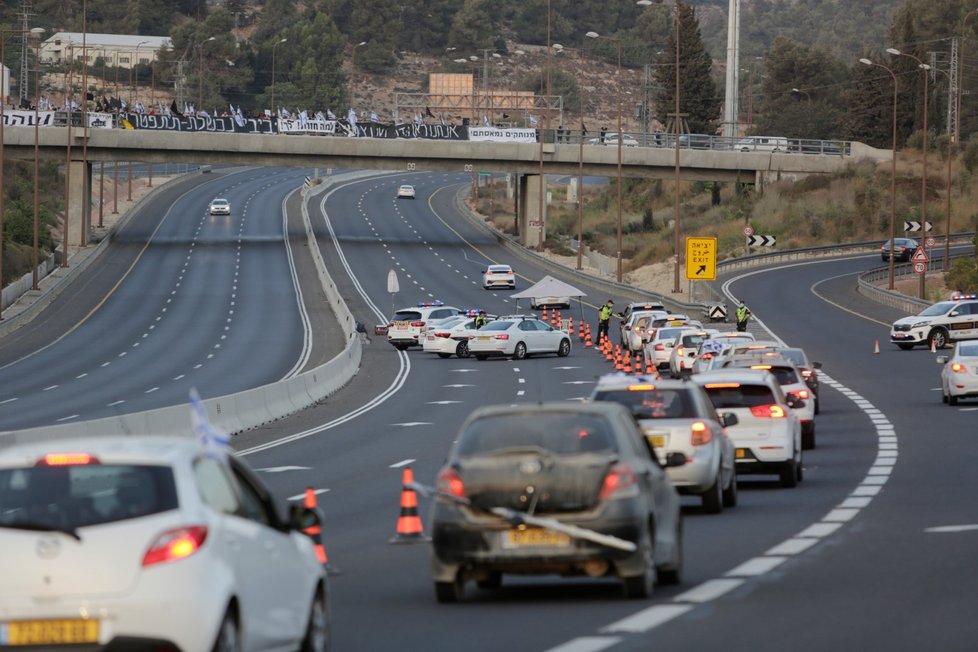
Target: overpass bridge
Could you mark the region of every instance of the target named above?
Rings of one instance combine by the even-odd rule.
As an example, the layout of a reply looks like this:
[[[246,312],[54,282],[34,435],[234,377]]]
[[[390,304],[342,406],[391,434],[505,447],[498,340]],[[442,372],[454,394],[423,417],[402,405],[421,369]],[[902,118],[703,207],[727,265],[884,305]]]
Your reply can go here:
[[[69,242],[73,245],[86,245],[91,218],[92,162],[120,162],[225,164],[272,167],[337,168],[412,172],[426,171],[514,173],[518,178],[520,232],[525,245],[545,240],[545,204],[539,196],[546,191],[546,175],[578,175],[616,177],[620,167],[623,178],[674,179],[676,150],[672,147],[639,147],[582,143],[574,136],[562,135],[559,143],[547,132],[542,143],[347,137],[340,136],[105,129],[71,128],[71,167],[69,197]],[[888,160],[892,153],[851,142],[842,154],[742,151],[728,149],[679,149],[680,178],[687,180],[738,182],[761,186],[774,180],[835,172],[856,159]],[[40,158],[67,161],[68,128],[8,126],[3,131],[3,158],[33,160],[36,149]]]

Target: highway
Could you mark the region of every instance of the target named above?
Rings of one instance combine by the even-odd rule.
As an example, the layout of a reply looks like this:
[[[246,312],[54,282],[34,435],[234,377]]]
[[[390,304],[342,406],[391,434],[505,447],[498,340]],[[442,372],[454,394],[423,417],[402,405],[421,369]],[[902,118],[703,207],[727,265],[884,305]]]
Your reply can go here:
[[[393,545],[403,469],[410,465],[420,483],[432,483],[460,423],[477,404],[575,399],[588,395],[595,378],[611,368],[595,351],[575,346],[570,356],[507,360],[442,359],[416,350],[399,353],[376,335],[365,348],[361,372],[337,394],[298,415],[235,437],[235,447],[283,500],[298,500],[307,486],[316,487],[326,518],[322,532],[330,563],[335,650],[615,651],[674,650],[974,650],[978,627],[970,616],[978,582],[978,567],[971,562],[978,534],[974,471],[978,456],[972,442],[976,405],[944,406],[937,388],[939,368],[928,350],[901,351],[887,341],[889,322],[902,315],[869,302],[852,291],[856,272],[881,265],[877,254],[746,271],[725,280],[725,287],[752,308],[758,335],[765,328],[824,364],[816,449],[804,453],[805,479],[797,489],[779,489],[772,475],[742,478],[739,505],[718,515],[703,514],[695,498],[684,498],[685,570],[682,585],[658,588],[650,601],[625,601],[617,580],[505,577],[501,590],[487,591],[469,584],[465,601],[457,605],[437,605],[428,570],[427,544]],[[456,216],[455,192],[469,180],[461,175],[420,174],[392,175],[340,185],[316,197],[309,206],[324,258],[352,312],[370,326],[384,321],[393,309],[432,299],[506,315],[515,308],[508,292],[483,291],[480,273],[487,261],[512,264],[522,289],[548,272],[498,246],[490,236]],[[24,374],[7,371],[49,354],[48,367],[108,342],[134,343],[164,304],[188,249],[189,232],[169,231],[173,254],[139,262],[129,275],[147,275],[143,285],[129,289],[126,303],[97,329],[86,328],[96,315],[60,342],[0,372],[0,397],[44,395],[51,376],[23,388]],[[254,301],[280,300],[276,311],[256,309],[234,318],[258,321],[248,331],[282,327],[270,353],[250,342],[235,355],[249,363],[193,379],[204,395],[225,393],[260,370],[268,378],[285,376],[302,357],[303,334],[292,277],[278,237],[275,255],[256,256],[265,267]],[[152,360],[128,367],[129,376],[99,386],[132,402],[147,400],[137,392],[206,357],[221,327],[173,328]],[[250,205],[261,202],[271,219],[257,234],[275,241],[272,216],[301,176],[265,169],[225,192],[235,206],[250,199],[248,225],[257,229]],[[227,251],[179,287],[199,299],[188,310],[213,302],[226,311],[236,256]],[[201,188],[184,210],[195,229],[214,188]],[[595,306],[609,297],[588,283],[574,282],[588,294],[585,315],[595,325]],[[56,374],[69,379],[107,358],[105,351],[76,366]],[[399,183],[415,184],[417,200],[395,200]],[[30,399],[38,415],[53,418],[52,400]],[[393,300],[386,287],[390,268],[398,275],[400,291]],[[328,325],[309,344],[323,354]],[[74,399],[98,412],[105,395],[86,402],[83,394]],[[224,244],[235,237],[218,229],[216,238]],[[427,501],[422,499],[422,523],[427,524]],[[40,365],[32,373],[57,375]]]

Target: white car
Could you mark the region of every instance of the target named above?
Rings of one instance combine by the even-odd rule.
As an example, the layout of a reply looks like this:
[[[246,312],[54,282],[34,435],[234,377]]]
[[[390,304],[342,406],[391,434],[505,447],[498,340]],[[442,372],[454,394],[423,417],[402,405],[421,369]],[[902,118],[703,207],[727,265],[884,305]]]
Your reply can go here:
[[[439,300],[433,301],[420,301],[416,307],[397,310],[387,325],[387,336],[388,342],[397,349],[403,351],[410,347],[422,345],[429,321],[438,320],[460,314],[463,310],[450,306],[445,306],[443,302]]]
[[[602,136],[589,139],[588,144],[599,144],[617,146],[619,142],[619,137],[617,132],[607,132]],[[626,133],[622,135],[621,142],[621,147],[637,147],[640,143],[631,135]]]
[[[318,511],[298,503],[284,519],[268,490],[241,459],[206,450],[196,437],[127,435],[24,443],[0,451],[0,646],[56,649],[302,650],[326,651],[330,648],[329,589],[325,568],[317,557],[316,543],[301,530],[322,526]]]
[[[735,457],[738,474],[751,473],[773,473],[778,475],[782,487],[794,487],[803,477],[800,420],[792,407],[798,403],[798,399],[784,394],[775,377],[766,370],[744,369],[733,368],[706,372],[692,376],[692,380],[704,388],[718,412],[736,414],[737,423],[728,427],[727,431],[735,446]]]
[[[406,198],[415,199],[416,194],[415,189],[412,185],[400,185],[398,188],[396,197],[399,199],[402,198]]]
[[[675,378],[688,377],[691,373],[700,344],[712,333],[718,333],[715,329],[694,330],[685,330],[678,338],[670,354],[670,375]]]
[[[231,215],[231,209],[229,201],[223,198],[215,198],[209,203],[209,215]]]
[[[893,323],[889,339],[903,350],[909,350],[921,343],[939,349],[954,341],[978,339],[978,298],[974,295],[964,295],[957,299],[939,302],[930,306],[915,316],[902,318]]]
[[[468,343],[470,336],[477,332],[474,316],[460,315],[439,321],[436,325],[429,327],[426,331],[422,347],[423,352],[435,353],[442,358],[448,358],[454,355],[460,358],[469,357]]]
[[[652,323],[668,314],[664,311],[658,310],[636,310],[630,312],[628,318],[623,318],[620,323],[620,342],[625,349],[634,354],[642,351],[645,344],[653,335],[655,331]]]
[[[706,512],[715,513],[737,504],[737,485],[733,445],[724,426],[736,425],[737,417],[731,414],[718,415],[710,400],[701,387],[693,383],[619,373],[601,376],[589,400],[614,401],[628,407],[651,444],[663,466],[669,453],[682,452],[688,461],[685,465],[666,468],[667,476],[680,493],[699,496]]]
[[[735,345],[753,342],[755,338],[750,332],[720,332],[711,335],[701,344],[696,354],[691,373],[696,374],[722,367],[723,363],[733,351]]]
[[[494,356],[507,356],[517,360],[536,354],[551,353],[561,357],[569,355],[571,348],[571,339],[569,334],[535,318],[519,316],[520,317],[503,317],[489,323],[473,333],[469,341],[469,352],[481,361]]]
[[[545,307],[552,308],[556,307],[563,308],[569,308],[571,304],[571,298],[566,296],[550,296],[548,297],[534,297],[530,299],[530,308],[536,310]]]
[[[957,405],[960,398],[978,397],[978,342],[957,342],[952,356],[937,356],[937,362],[944,365],[941,373],[942,395],[943,402],[953,405]]]
[[[510,265],[489,265],[483,272],[482,284],[484,289],[504,288],[509,289],[515,289],[516,286],[515,275]]]
[[[697,332],[697,328],[685,326],[668,326],[657,328],[651,338],[645,342],[643,354],[646,360],[651,360],[657,369],[663,369],[669,366],[671,355],[680,335],[689,332]]]

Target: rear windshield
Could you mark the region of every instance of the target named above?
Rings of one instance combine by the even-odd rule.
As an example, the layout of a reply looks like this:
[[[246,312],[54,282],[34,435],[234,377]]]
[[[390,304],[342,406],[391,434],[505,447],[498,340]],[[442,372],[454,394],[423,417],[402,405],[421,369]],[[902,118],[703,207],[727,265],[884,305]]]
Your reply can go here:
[[[768,386],[761,385],[741,384],[735,387],[713,387],[705,386],[706,391],[716,409],[750,407],[772,404],[776,399]]]
[[[695,334],[693,335],[686,335],[681,338],[682,345],[689,348],[697,347],[705,340],[705,335]]]
[[[794,369],[790,367],[772,367],[770,371],[777,379],[779,384],[783,386],[786,385],[796,384],[801,382],[798,377]]]
[[[62,529],[70,529],[136,518],[174,509],[178,506],[175,484],[171,468],[166,466],[107,465],[92,464],[69,466],[40,466],[11,469],[0,469],[0,525],[30,524]]]
[[[478,419],[470,424],[460,436],[457,451],[458,456],[483,455],[532,448],[542,449],[554,454],[571,454],[605,452],[615,452],[617,448],[614,437],[606,420],[600,416],[576,413],[551,413],[536,413],[530,418],[525,414],[507,414]]]
[[[669,418],[695,418],[694,410],[687,391],[668,389],[654,389],[650,390],[619,390],[599,391],[594,394],[594,400],[617,402],[629,408],[635,418],[644,419]]]
[[[394,314],[393,321],[409,321],[418,320],[422,318],[422,316],[420,312],[413,310],[400,310]]]
[[[484,326],[479,330],[486,331],[504,331],[510,328],[513,324],[513,322],[505,321],[494,321],[489,323]]]
[[[805,356],[802,350],[796,349],[782,349],[778,352],[785,358],[800,366],[808,366]]]

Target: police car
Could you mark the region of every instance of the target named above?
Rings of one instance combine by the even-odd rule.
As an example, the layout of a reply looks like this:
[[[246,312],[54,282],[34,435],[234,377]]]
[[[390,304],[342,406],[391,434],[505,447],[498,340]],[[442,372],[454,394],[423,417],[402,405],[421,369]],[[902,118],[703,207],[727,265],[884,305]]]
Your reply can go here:
[[[978,339],[978,295],[959,295],[956,299],[935,303],[915,316],[902,318],[893,323],[890,334],[890,340],[903,350],[911,350],[915,345],[924,344],[939,349],[954,341]]]
[[[450,306],[445,306],[443,302],[439,300],[418,302],[416,307],[400,309],[396,311],[387,326],[387,340],[397,349],[403,351],[410,347],[421,346],[429,321],[436,320],[460,314],[463,310]]]

